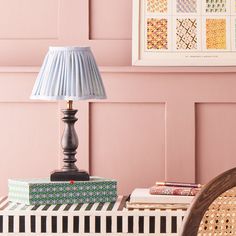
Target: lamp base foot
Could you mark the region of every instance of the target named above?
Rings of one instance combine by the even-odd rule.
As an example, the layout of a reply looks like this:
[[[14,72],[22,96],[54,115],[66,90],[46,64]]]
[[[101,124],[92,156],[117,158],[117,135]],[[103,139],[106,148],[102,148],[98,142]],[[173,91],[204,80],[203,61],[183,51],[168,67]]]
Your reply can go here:
[[[79,181],[89,181],[90,178],[88,173],[85,171],[63,171],[57,170],[53,172],[52,171],[50,178],[51,181],[72,181],[70,180]]]

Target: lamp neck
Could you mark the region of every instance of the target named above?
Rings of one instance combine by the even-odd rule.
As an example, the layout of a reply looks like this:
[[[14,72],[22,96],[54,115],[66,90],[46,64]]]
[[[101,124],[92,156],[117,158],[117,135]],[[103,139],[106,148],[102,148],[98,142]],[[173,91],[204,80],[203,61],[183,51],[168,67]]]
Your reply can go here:
[[[67,102],[67,109],[69,110],[73,110],[73,102],[74,101],[70,100],[68,101]]]

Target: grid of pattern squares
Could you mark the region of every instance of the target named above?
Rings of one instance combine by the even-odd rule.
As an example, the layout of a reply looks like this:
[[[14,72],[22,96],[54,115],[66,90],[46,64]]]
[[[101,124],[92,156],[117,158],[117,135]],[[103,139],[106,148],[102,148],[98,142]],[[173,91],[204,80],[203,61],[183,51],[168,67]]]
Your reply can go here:
[[[182,51],[186,52],[221,51],[231,51],[236,49],[236,0],[143,0],[145,3],[145,14],[146,34],[145,47],[147,50],[162,51]]]

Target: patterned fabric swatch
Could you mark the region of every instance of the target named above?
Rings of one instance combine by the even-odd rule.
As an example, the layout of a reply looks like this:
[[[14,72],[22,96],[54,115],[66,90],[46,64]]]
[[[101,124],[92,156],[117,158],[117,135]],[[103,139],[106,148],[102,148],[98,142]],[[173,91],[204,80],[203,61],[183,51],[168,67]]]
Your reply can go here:
[[[209,49],[226,49],[226,19],[207,19],[206,22],[206,48]]]
[[[147,49],[168,49],[168,41],[167,37],[168,35],[167,31],[168,27],[168,23],[167,19],[148,18],[147,21]]]
[[[197,20],[195,19],[177,19],[176,22],[176,49],[181,50],[192,50],[197,49]]]
[[[196,13],[197,11],[197,0],[177,0],[177,12],[180,13]]]
[[[168,0],[147,0],[147,11],[151,13],[167,13],[168,5]]]
[[[206,12],[209,13],[217,13],[226,12],[226,0],[206,0]]]

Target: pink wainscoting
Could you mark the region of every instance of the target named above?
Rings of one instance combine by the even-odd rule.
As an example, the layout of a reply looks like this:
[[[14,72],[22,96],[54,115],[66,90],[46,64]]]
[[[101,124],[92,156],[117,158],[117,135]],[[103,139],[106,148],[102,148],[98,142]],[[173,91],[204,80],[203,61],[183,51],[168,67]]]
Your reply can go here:
[[[65,103],[30,101],[29,97],[33,84],[46,51],[50,45],[91,45],[99,65],[102,73],[108,96],[108,100],[77,103],[79,120],[76,127],[79,133],[80,145],[78,152],[79,166],[96,175],[116,178],[119,182],[119,192],[127,194],[135,187],[148,187],[157,180],[196,181],[204,183],[220,172],[236,165],[235,151],[236,129],[236,68],[150,68],[131,67],[131,44],[132,0],[0,0],[0,142],[0,194],[7,194],[7,179],[15,177],[38,177],[47,176],[51,170],[60,166],[61,161],[60,140],[62,129],[60,109],[65,107]]]
[[[100,103],[95,103],[91,104],[91,123],[90,132],[91,137],[90,141],[91,149],[90,155],[91,159],[91,172],[97,175],[104,175],[118,179],[120,183],[124,183],[118,186],[121,191],[126,193],[136,186],[144,187],[153,183],[158,179],[165,180],[165,104],[156,102],[139,102],[135,99],[134,101],[119,101]]]
[[[101,67],[102,76],[107,90],[108,100],[76,103],[79,119],[76,127],[79,133],[80,145],[78,151],[79,166],[90,171],[94,175],[116,178],[119,183],[119,192],[127,194],[135,187],[148,187],[157,180],[182,181],[196,181],[204,183],[219,173],[236,165],[235,151],[236,129],[236,91],[235,68],[229,68],[212,70],[188,68],[184,71],[178,68],[174,69],[156,68],[149,69],[125,67]],[[65,107],[65,103],[43,102],[32,101],[28,98],[37,73],[38,68],[1,68],[0,73],[0,108],[1,112],[0,121],[0,146],[1,154],[0,163],[1,183],[1,194],[6,193],[6,180],[11,177],[34,177],[47,176],[51,170],[60,166],[60,137],[63,126],[60,120],[60,109]]]

